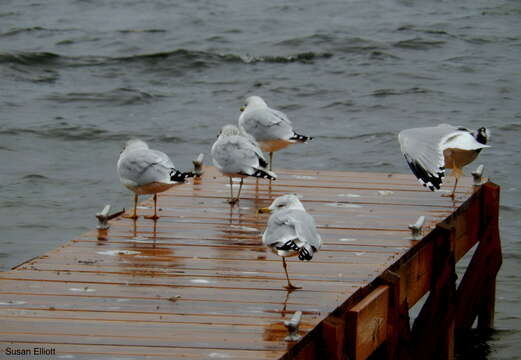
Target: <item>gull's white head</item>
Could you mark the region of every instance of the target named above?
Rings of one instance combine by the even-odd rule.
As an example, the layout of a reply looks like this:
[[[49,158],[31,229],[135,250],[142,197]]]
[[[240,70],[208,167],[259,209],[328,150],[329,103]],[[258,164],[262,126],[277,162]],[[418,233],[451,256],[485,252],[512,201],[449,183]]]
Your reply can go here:
[[[241,134],[241,132],[238,127],[234,125],[229,124],[222,127],[219,133],[219,137],[224,136],[240,136]]]
[[[148,149],[149,147],[146,142],[136,138],[135,138],[128,140],[126,143],[123,151],[133,150],[142,149]]]
[[[262,108],[267,107],[267,106],[266,102],[259,96],[254,96],[256,95],[246,98],[245,104],[241,107],[241,111],[243,111],[249,108],[256,108],[260,107]]]
[[[304,207],[300,201],[298,196],[295,194],[287,194],[276,198],[269,207],[270,212],[274,212],[282,210],[286,210],[290,209],[295,210],[301,210],[305,211]]]

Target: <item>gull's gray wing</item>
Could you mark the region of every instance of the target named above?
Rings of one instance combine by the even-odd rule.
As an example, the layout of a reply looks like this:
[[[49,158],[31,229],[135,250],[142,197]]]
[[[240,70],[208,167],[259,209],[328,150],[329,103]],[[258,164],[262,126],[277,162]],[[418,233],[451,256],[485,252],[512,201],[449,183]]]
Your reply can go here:
[[[261,167],[261,162],[265,163],[262,153],[258,148],[245,137],[236,135],[238,136],[228,136],[217,140],[212,147],[211,153],[215,166],[219,168],[222,172],[231,174],[236,173],[240,173],[250,175],[254,174],[254,169]]]
[[[321,248],[321,238],[316,229],[314,218],[306,212],[301,210],[282,210],[271,215],[268,221],[268,225],[263,235],[263,242],[266,246],[273,247],[281,247],[289,241],[296,240],[299,247],[304,247],[306,244],[312,247],[314,252]]]
[[[435,127],[414,128],[401,131],[398,136],[402,152],[409,166],[414,174],[422,184],[432,190],[439,189],[445,175],[445,169],[444,150],[448,148],[454,147],[466,150],[472,150],[487,146],[478,143],[468,129],[455,127],[447,124],[441,124]]]
[[[170,159],[166,154],[156,150],[146,149],[138,149],[131,151],[124,151],[120,156],[117,166],[118,173],[122,182],[132,186],[140,186],[154,182],[171,183],[170,174],[174,169],[174,165]]]
[[[249,111],[246,110],[239,119],[239,125],[241,129],[254,137],[256,141],[260,141],[275,140],[279,139],[288,140],[294,133],[290,122],[286,115],[279,111],[268,108],[262,108]]]

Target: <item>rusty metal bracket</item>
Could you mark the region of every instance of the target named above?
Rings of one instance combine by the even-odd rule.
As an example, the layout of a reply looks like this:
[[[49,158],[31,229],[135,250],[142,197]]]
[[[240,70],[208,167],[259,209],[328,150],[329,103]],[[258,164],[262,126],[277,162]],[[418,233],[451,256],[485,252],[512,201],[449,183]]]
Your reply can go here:
[[[424,224],[425,220],[425,216],[420,216],[417,220],[415,224],[411,224],[407,227],[411,230],[412,240],[421,240],[422,234],[422,228]]]
[[[296,311],[293,315],[290,320],[284,320],[284,324],[287,329],[289,334],[285,337],[284,341],[298,341],[302,338],[301,337],[298,333],[298,331],[300,323],[302,316],[302,312],[300,311]]]

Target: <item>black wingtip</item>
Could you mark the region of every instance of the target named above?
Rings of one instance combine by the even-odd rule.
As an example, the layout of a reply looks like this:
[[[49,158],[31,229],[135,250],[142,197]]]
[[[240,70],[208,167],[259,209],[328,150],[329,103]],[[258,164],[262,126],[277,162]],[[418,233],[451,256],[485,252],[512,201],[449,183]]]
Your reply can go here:
[[[195,176],[195,173],[190,171],[191,172],[183,172],[174,169],[174,170],[171,171],[170,176],[171,181],[180,182],[184,182],[186,178],[191,178]]]
[[[290,140],[301,142],[306,142],[313,139],[313,137],[303,135],[295,133],[290,137]]]
[[[433,191],[439,190],[442,183],[445,175],[445,171],[444,167],[439,168],[439,170],[435,175],[429,172],[422,167],[417,161],[411,160],[406,157],[407,162],[410,168],[421,184],[426,187]]]
[[[266,170],[260,169],[256,169],[254,173],[250,176],[272,180],[276,180],[276,176],[273,176],[276,174],[271,173]]]

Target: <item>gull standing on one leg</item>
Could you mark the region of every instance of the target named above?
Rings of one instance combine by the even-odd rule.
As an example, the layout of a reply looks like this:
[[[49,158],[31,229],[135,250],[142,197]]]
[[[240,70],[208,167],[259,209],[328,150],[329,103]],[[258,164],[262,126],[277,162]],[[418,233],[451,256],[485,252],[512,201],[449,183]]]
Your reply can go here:
[[[157,215],[157,193],[164,191],[179,183],[183,183],[186,178],[195,176],[190,172],[181,172],[175,169],[174,165],[168,156],[164,153],[160,151],[151,149],[144,141],[137,139],[132,139],[126,142],[125,148],[120,155],[117,164],[117,171],[119,175],[121,183],[129,189],[134,192],[134,208],[133,213],[130,218],[137,219],[137,209],[138,195],[154,194],[154,215],[144,217],[155,220],[159,218]]]
[[[272,180],[276,180],[276,174],[266,169],[267,164],[263,156],[262,152],[252,140],[242,134],[236,126],[232,125],[225,125],[221,130],[218,138],[211,148],[211,153],[214,165],[224,175],[229,177],[230,183],[230,198],[228,202],[232,204],[236,203],[239,199],[243,183],[244,177],[252,176],[258,178],[263,178]],[[237,197],[233,197],[232,177],[240,177],[240,185]]]
[[[300,288],[295,286],[290,281],[287,270],[286,257],[297,256],[300,260],[304,260],[308,261],[312,259],[314,253],[320,249],[322,242],[321,238],[316,229],[315,221],[312,216],[307,213],[304,207],[296,195],[288,194],[275,199],[269,207],[259,209],[257,213],[271,213],[267,227],[262,238],[264,245],[270,248],[273,252],[282,257],[284,271],[288,283],[285,289],[292,290]]]
[[[483,148],[491,147],[487,143],[490,134],[486,128],[481,127],[474,132],[466,128],[453,126],[446,124],[441,124],[435,127],[414,128],[401,131],[398,136],[402,152],[410,168],[421,184],[433,191],[439,190],[444,177],[446,168],[452,169],[455,177],[455,182],[451,196],[454,200],[457,183],[463,174],[463,167],[475,160]]]
[[[277,110],[270,108],[262,98],[258,96],[251,96],[246,99],[245,105],[241,107],[241,114],[238,121],[241,130],[251,135],[258,143],[263,151],[269,152],[269,169],[272,170],[272,164],[273,152],[280,150],[294,143],[303,143],[313,138],[298,134],[293,130],[291,122],[285,114]]]

